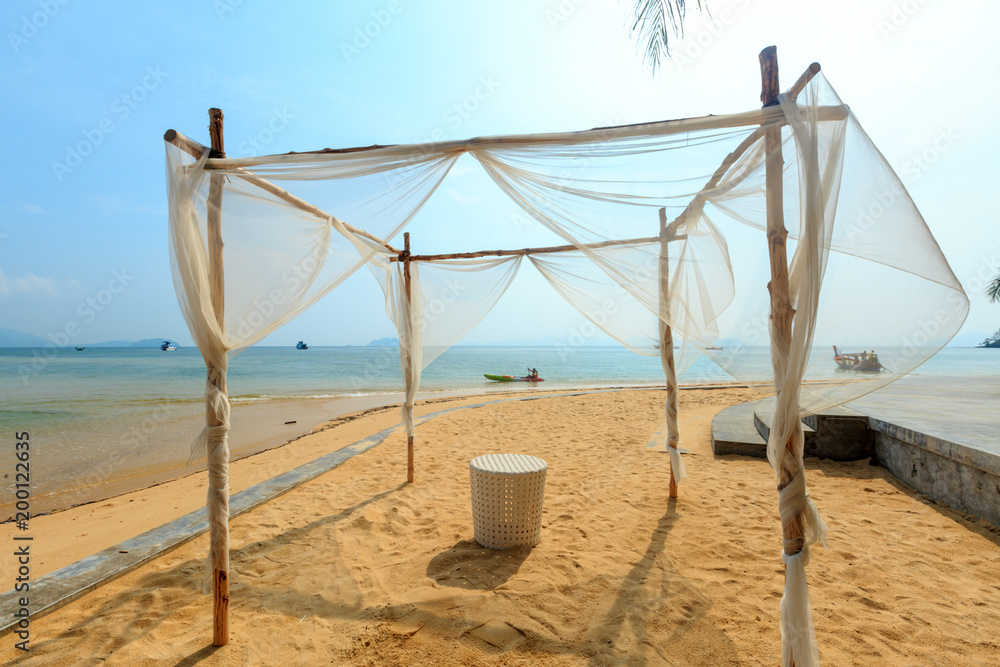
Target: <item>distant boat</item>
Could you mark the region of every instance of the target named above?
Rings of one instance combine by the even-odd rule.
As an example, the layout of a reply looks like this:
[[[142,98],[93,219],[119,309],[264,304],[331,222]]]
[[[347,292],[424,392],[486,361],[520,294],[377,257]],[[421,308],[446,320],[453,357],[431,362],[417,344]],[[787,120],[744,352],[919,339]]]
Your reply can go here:
[[[834,352],[834,360],[839,369],[871,373],[877,373],[883,370],[887,370],[880,362],[877,355],[872,350],[871,352],[865,351],[861,353],[843,353],[838,350],[836,346],[833,346]]]
[[[86,348],[85,347],[77,346],[75,347],[76,351],[82,351]]]
[[[300,340],[296,345],[296,349],[301,350],[305,350],[309,349],[307,344]]]
[[[174,351],[178,348],[171,341],[164,340],[160,347],[161,351]]]

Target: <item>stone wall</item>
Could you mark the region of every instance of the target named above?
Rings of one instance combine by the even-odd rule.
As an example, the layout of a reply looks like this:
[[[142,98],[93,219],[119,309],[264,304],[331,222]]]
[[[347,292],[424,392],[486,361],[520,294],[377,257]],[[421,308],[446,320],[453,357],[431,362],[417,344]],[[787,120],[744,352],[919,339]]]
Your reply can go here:
[[[950,507],[983,519],[1000,528],[1000,459],[989,454],[871,418],[870,425],[875,434],[875,453],[878,463],[902,482],[934,500]]]

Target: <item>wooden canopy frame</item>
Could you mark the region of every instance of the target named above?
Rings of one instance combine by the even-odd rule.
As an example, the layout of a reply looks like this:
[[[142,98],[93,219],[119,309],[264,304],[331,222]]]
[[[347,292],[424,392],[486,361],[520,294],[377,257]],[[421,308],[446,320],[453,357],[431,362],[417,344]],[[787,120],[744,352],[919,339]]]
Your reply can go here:
[[[761,137],[765,138],[766,224],[771,278],[769,284],[771,324],[780,340],[790,341],[795,310],[791,307],[786,242],[788,234],[783,221],[781,125],[763,124],[742,141],[723,161],[699,193],[704,193],[716,187],[733,164]],[[207,212],[209,275],[212,308],[220,326],[224,326],[224,273],[221,216],[224,175],[211,173]],[[578,250],[581,246],[571,245],[430,255],[411,255],[409,233],[404,233],[404,249],[399,249],[367,232],[345,222],[346,229],[379,245],[395,255],[390,261],[404,261],[404,280],[408,300],[410,296],[410,264],[415,261],[433,262],[454,259],[566,252]],[[164,134],[164,140],[196,158],[225,158],[222,110],[211,108],[209,112],[211,145],[207,147],[171,129]],[[675,233],[700,199],[697,194],[682,212],[668,225],[664,208],[659,210],[660,235],[652,237],[611,241],[582,246],[592,248],[661,242],[661,276],[667,276],[669,241],[686,238]],[[213,573],[213,646],[223,646],[229,643],[228,605],[230,600],[228,572],[217,568]],[[322,220],[334,219],[332,215],[247,170],[239,169],[235,176]],[[770,45],[759,53],[762,86],[761,99],[764,109],[778,104],[779,83],[776,47]],[[783,524],[784,551],[791,556],[803,549],[802,517],[798,514],[790,524]],[[793,100],[821,69],[819,63],[812,63],[787,91]],[[667,324],[662,335],[661,345],[673,369],[673,343],[671,327]],[[376,145],[367,147],[312,151],[317,154],[358,152],[386,148]],[[209,401],[206,410],[206,421],[209,426],[219,426],[223,422]],[[413,436],[408,436],[407,480],[413,482]],[[786,487],[798,472],[781,467],[779,489]],[[225,372],[209,367],[210,382],[214,373],[220,376],[215,384],[224,392],[226,388]],[[676,413],[677,390],[668,383],[668,409]],[[228,533],[228,522],[210,522],[211,539],[215,541],[217,529]],[[677,498],[677,488],[671,473],[669,496]],[[214,489],[210,469],[210,491],[223,492],[228,506],[228,489]],[[676,450],[677,439],[668,434],[668,445]],[[789,439],[784,448],[791,450],[794,444]]]

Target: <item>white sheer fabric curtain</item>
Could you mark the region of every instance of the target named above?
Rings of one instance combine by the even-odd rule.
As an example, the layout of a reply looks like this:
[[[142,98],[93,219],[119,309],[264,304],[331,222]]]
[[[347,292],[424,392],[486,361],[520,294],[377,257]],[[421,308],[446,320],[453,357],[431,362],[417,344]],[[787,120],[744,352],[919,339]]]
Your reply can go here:
[[[797,519],[801,522],[803,539],[799,553],[782,553],[786,568],[785,589],[781,604],[780,624],[783,641],[783,664],[813,667],[819,660],[805,571],[811,544],[820,541],[826,546],[826,527],[809,496],[805,485],[803,454],[804,437],[799,404],[802,383],[814,336],[820,297],[833,231],[844,148],[845,123],[820,123],[817,113],[818,101],[814,90],[809,90],[802,105],[782,93],[779,101],[794,140],[793,146],[799,177],[799,190],[788,194],[799,198],[798,242],[789,265],[789,297],[794,314],[790,341],[771,323],[771,352],[777,396],[768,441],[768,458],[780,481],[783,469],[790,481],[779,492],[779,512],[784,530]],[[785,548],[795,547],[786,539]]]
[[[665,217],[661,210],[661,224],[660,255],[658,276],[659,284],[659,302],[658,325],[660,340],[660,354],[661,366],[664,372],[666,384],[665,414],[667,435],[666,449],[670,457],[670,467],[672,479],[671,496],[676,495],[676,486],[687,474],[678,449],[680,437],[678,419],[678,384],[675,361],[671,308],[669,247],[670,239],[670,231],[665,225]]]
[[[468,152],[511,200],[550,233],[579,249],[577,253],[532,262],[549,278],[563,271],[561,293],[578,309],[603,321],[602,328],[631,348],[654,355],[661,301],[657,281],[656,209],[664,207],[688,240],[672,245],[670,323],[680,344],[678,371],[687,364],[692,352],[702,352],[742,383],[766,385],[774,378],[748,352],[767,343],[766,297],[757,286],[764,282],[764,160],[761,128],[786,125],[784,110],[774,107],[753,112],[569,133],[492,137],[444,143],[208,161],[206,167],[227,177],[226,207],[245,204],[240,220],[253,220],[261,266],[288,266],[268,245],[296,234],[282,227],[287,219],[306,216],[274,196],[239,186],[248,175],[276,180],[340,219],[384,239],[394,239],[437,188],[459,156]],[[803,412],[812,412],[848,401],[904,375],[931,356],[958,330],[967,312],[967,299],[900,182],[820,73],[799,96],[815,108],[816,125],[841,137],[838,158],[824,164],[820,178],[831,193],[827,205],[835,222],[821,242],[828,258],[825,270],[839,288],[824,291],[817,306],[816,339],[821,343],[805,362],[804,378],[811,381],[799,397]],[[877,350],[887,371],[875,376],[836,375],[830,347],[854,345]],[[610,293],[615,288],[624,313],[633,307],[622,295],[629,295],[649,312],[644,324],[633,327],[629,315],[610,317],[599,301],[581,294],[593,284]],[[798,192],[802,184],[798,157],[786,147],[785,192]],[[803,203],[790,198],[785,202],[787,219],[798,219]],[[266,270],[247,274],[261,287],[275,277]],[[596,243],[643,238],[645,242],[599,247]],[[801,232],[791,229],[788,248],[793,252]],[[321,290],[314,290],[295,308],[307,307]],[[227,238],[227,259],[252,253],[230,252],[231,234]],[[331,244],[342,243],[342,235],[334,234]],[[257,336],[235,341],[238,348]],[[239,316],[256,305],[247,301]],[[785,131],[785,143],[794,141],[792,133]]]
[[[228,509],[229,489],[228,482],[230,407],[226,391],[226,377],[228,361],[224,323],[219,321],[212,303],[207,228],[200,223],[194,204],[207,179],[203,171],[190,169],[185,175],[181,166],[186,161],[178,149],[168,146],[167,164],[170,205],[169,235],[175,288],[193,339],[201,353],[207,369],[205,392],[207,423],[193,444],[191,456],[208,454],[209,482],[206,501],[211,535],[210,550],[203,583],[207,589],[213,571],[229,573]],[[204,163],[203,158],[198,164],[199,169]]]
[[[405,261],[393,261],[395,255],[379,249],[368,264],[384,292],[387,314],[397,328],[405,395],[401,418],[409,437],[414,435],[413,405],[420,383],[421,371],[478,325],[507,289],[517,274],[523,256],[435,261],[411,261],[409,299],[406,290]],[[370,241],[355,236],[355,241],[362,246],[371,246]]]
[[[169,205],[169,236],[173,279],[180,309],[208,370],[205,393],[207,424],[192,444],[191,460],[207,455],[209,486],[207,505],[212,538],[206,577],[214,570],[228,573],[228,483],[230,408],[226,386],[229,357],[261,340],[311,306],[369,260],[378,244],[363,247],[361,252],[343,222],[334,213],[324,216],[301,209],[274,192],[261,188],[255,176],[238,167],[227,171],[208,164],[207,154],[195,159],[170,143],[166,144]],[[316,177],[356,179],[336,198],[340,212],[362,216],[367,227],[390,235],[402,228],[431,195],[454,161],[454,155],[391,161],[357,159],[342,169],[306,170],[297,177],[309,180]],[[208,192],[211,173],[222,179],[221,227],[224,316],[220,322],[213,306],[209,263]],[[389,194],[392,184],[404,191]],[[275,178],[290,177],[277,172]]]
[[[205,401],[222,423],[206,427],[197,442],[210,445],[213,486],[225,487],[229,409],[224,380],[230,356],[277,330],[369,261],[385,293],[387,311],[397,326],[406,390],[403,421],[413,433],[412,407],[422,368],[481,321],[516,275],[521,256],[436,263],[411,262],[410,299],[406,298],[404,268],[381,240],[394,240],[436,191],[460,155],[468,152],[497,186],[548,235],[576,247],[572,252],[530,256],[530,261],[575,309],[633,351],[664,357],[655,345],[669,324],[680,344],[676,366],[680,372],[701,352],[742,383],[779,387],[768,456],[774,466],[793,475],[780,500],[783,518],[805,515],[809,541],[822,539],[822,524],[807,497],[801,473],[801,416],[849,401],[905,375],[933,355],[958,331],[968,311],[968,299],[902,184],[822,75],[817,75],[795,101],[782,95],[780,106],[744,113],[579,132],[482,138],[466,141],[230,159],[195,159],[167,145],[172,270],[180,307],[209,370]],[[791,298],[796,312],[791,341],[773,340],[773,365],[759,363],[768,335],[765,157],[763,128],[784,128],[784,217],[789,228]],[[798,665],[815,658],[804,568],[809,549],[789,559],[782,627]],[[209,174],[223,178],[222,233],[225,276],[225,321],[215,318],[209,287],[207,201]],[[833,345],[877,349],[885,371],[869,376],[838,373],[828,350]],[[657,210],[661,207],[685,239],[670,242],[668,291],[662,290]],[[222,494],[208,502],[218,520],[224,522]],[[213,559],[220,561],[227,545],[213,543]],[[260,180],[280,181],[291,197]]]

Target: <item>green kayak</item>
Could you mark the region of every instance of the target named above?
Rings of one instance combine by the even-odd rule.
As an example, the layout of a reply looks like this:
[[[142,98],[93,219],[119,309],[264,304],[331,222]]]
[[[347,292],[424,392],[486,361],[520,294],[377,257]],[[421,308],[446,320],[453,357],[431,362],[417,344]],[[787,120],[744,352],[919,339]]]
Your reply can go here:
[[[508,375],[504,375],[484,374],[484,377],[490,380],[501,382],[512,382],[516,381],[531,382],[537,382],[544,381],[544,378],[527,376],[523,377],[516,377]]]

